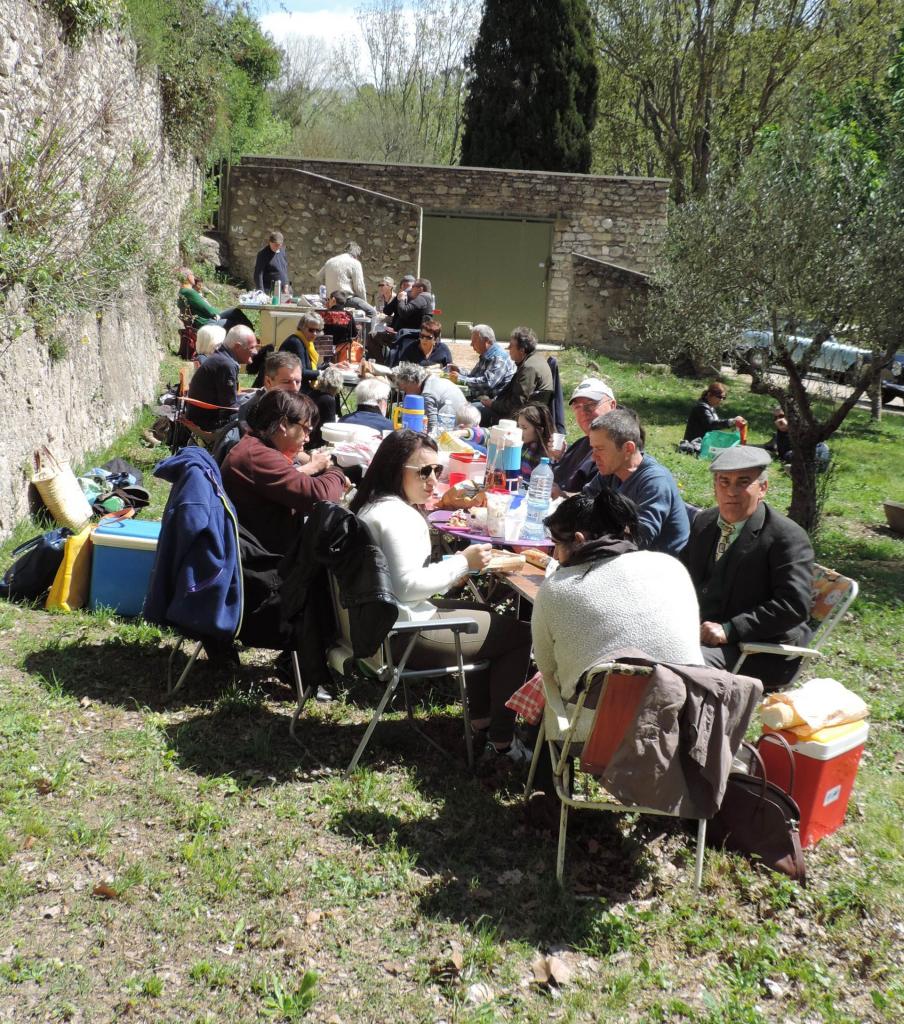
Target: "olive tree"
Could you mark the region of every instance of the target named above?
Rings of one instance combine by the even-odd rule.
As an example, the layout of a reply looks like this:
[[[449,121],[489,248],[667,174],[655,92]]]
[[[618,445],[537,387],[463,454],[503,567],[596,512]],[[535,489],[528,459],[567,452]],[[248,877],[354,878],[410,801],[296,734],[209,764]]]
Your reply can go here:
[[[718,363],[723,352],[732,348],[745,328],[766,329],[771,335],[774,361],[784,373],[770,374],[767,366],[752,369],[752,391],[772,396],[786,411],[793,448],[791,517],[809,531],[816,527],[817,509],[816,445],[834,435],[864,392],[877,388],[880,375],[904,340],[904,277],[900,266],[904,243],[904,167],[899,146],[885,162],[863,144],[849,124],[829,126],[817,117],[805,117],[800,125],[764,131],[738,176],[713,185],[708,195],[674,209],[654,291],[647,309],[647,330],[668,352],[689,351],[698,363]],[[869,351],[867,356],[848,373],[849,393],[831,400],[810,392],[805,381],[823,344],[835,338]],[[804,333],[814,340],[802,352],[793,339]]]

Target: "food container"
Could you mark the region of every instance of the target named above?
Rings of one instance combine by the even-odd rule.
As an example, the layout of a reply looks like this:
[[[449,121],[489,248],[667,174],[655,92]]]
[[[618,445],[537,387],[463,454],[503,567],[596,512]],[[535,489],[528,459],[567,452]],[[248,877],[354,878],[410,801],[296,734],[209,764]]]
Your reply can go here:
[[[791,794],[801,810],[800,832],[802,847],[808,847],[836,831],[843,823],[869,729],[866,720],[822,729],[807,740],[800,740],[791,730],[778,733],[791,745],[794,756],[794,783]],[[762,743],[759,747],[769,781],[787,789],[789,782],[789,763],[785,750],[774,743]]]
[[[89,607],[93,610],[99,607],[109,607],[121,616],[137,616],[141,614],[155,559],[161,523],[156,521],[130,519],[112,522],[100,526],[92,533],[93,553]]]

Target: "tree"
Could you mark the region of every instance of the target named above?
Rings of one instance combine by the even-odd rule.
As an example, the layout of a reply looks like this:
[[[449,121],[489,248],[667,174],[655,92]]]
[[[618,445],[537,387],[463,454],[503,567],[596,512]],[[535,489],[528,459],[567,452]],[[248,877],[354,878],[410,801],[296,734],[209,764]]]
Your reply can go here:
[[[458,155],[465,84],[465,56],[471,44],[480,0],[417,0],[405,6],[400,0],[370,0],[356,12],[365,43],[363,55],[354,45],[344,44],[339,55],[340,75],[345,89],[353,94],[343,110],[355,156],[401,162],[454,163]]]
[[[680,4],[670,0],[592,0],[602,75],[600,123],[595,139],[598,166],[602,171],[667,175],[672,181],[672,196],[677,203],[704,195],[716,161],[736,168],[750,152],[759,130],[785,116],[801,83],[835,96],[856,79],[877,80],[884,72],[893,35],[888,27],[904,9],[901,0],[697,0]]]
[[[816,445],[834,435],[865,390],[873,388],[904,338],[904,276],[900,271],[900,254],[904,249],[904,161],[898,145],[884,164],[847,124],[832,126],[810,107],[796,124],[764,131],[736,180],[717,180],[706,197],[689,201],[672,213],[663,263],[655,278],[659,287],[648,308],[648,330],[667,348],[688,347],[716,361],[746,327],[765,327],[771,332],[774,356],[786,377],[754,369],[751,390],[774,397],[787,414],[793,448],[791,517],[811,531],[818,517]],[[820,348],[831,336],[869,351],[869,356],[851,372],[848,397],[829,400],[809,392],[804,380]],[[814,342],[802,353],[792,337],[806,332]]]
[[[471,72],[470,88],[465,107],[465,125],[462,138],[461,163],[467,165],[586,173],[590,170],[592,157],[590,137],[597,115],[598,74],[592,45],[592,27],[586,0],[487,0],[477,40],[467,63]]]

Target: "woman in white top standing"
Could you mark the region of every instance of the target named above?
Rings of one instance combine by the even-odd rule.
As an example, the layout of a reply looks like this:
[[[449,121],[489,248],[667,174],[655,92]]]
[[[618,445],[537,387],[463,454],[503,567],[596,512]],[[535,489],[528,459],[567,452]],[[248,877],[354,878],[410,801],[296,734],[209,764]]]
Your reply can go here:
[[[381,444],[361,482],[350,508],[370,527],[375,541],[386,555],[401,621],[425,621],[441,616],[452,618],[465,614],[477,622],[478,633],[461,635],[465,660],[490,660],[488,672],[468,674],[467,687],[471,721],[475,734],[488,736],[487,754],[505,756],[516,763],[529,763],[530,753],[514,735],[514,714],[504,703],[524,681],[530,657],[530,625],[514,618],[500,615],[479,603],[431,599],[435,594],[443,593],[470,570],[483,569],[489,561],[490,544],[471,545],[446,560],[431,562],[431,542],[423,508],[432,496],[442,466],[437,463],[437,445],[428,435],[402,429],[389,434]],[[438,630],[419,636],[408,662],[412,668],[456,663],[455,639],[451,630]]]
[[[656,661],[675,664],[704,665],[699,643],[699,609],[693,583],[683,564],[669,554],[636,550],[637,509],[635,503],[606,486],[594,499],[581,494],[567,499],[544,521],[555,544],[555,556],[561,566],[541,585],[533,608],[532,629],[535,660],[545,680],[554,681],[566,701],[572,698],[583,673],[621,649],[637,648]]]

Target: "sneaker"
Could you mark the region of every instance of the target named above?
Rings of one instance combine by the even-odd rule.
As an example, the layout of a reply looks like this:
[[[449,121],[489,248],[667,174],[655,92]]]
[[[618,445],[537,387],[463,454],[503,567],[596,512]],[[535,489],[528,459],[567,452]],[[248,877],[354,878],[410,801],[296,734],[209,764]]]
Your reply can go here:
[[[492,743],[488,742],[480,759],[481,765],[488,766],[506,764],[506,759],[513,765],[520,767],[529,767],[532,757],[532,751],[515,735],[509,747],[503,750],[497,749]]]

